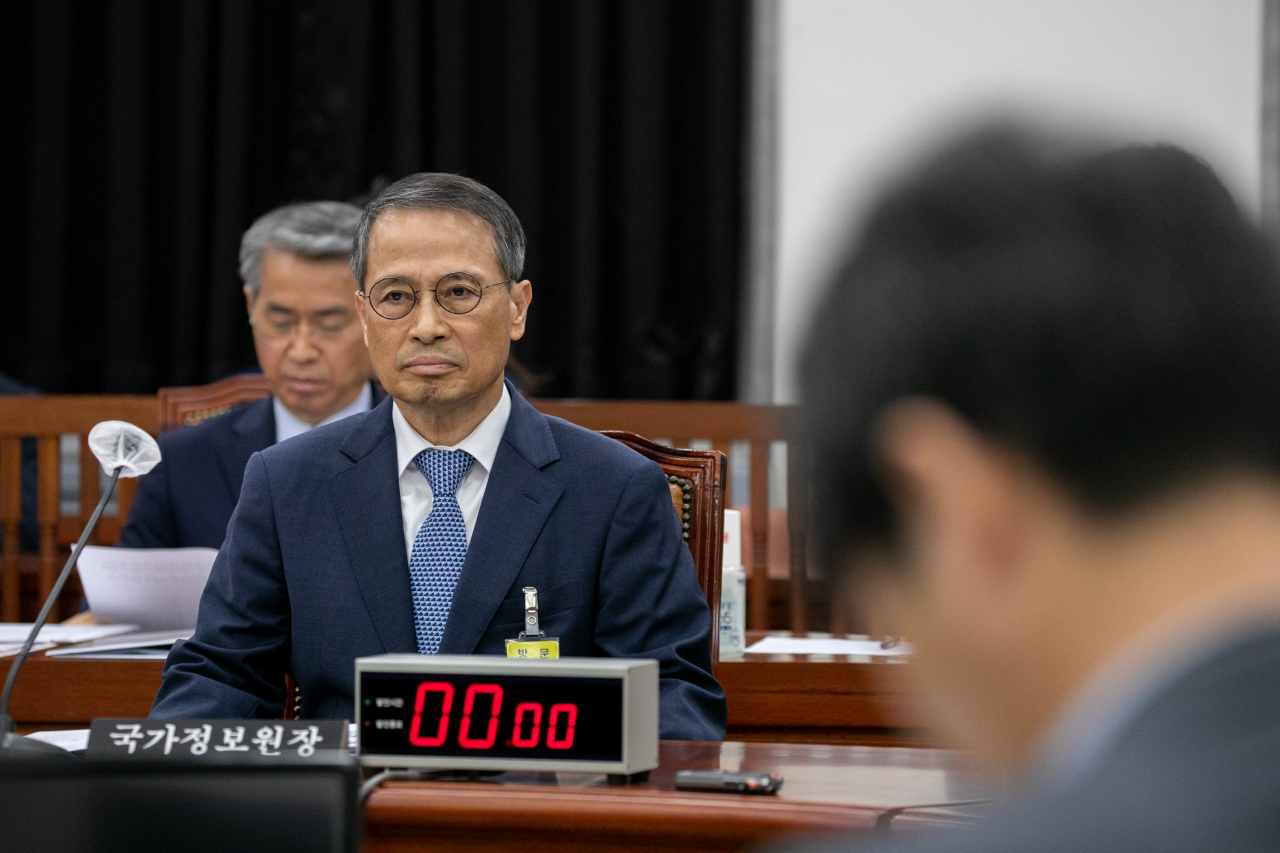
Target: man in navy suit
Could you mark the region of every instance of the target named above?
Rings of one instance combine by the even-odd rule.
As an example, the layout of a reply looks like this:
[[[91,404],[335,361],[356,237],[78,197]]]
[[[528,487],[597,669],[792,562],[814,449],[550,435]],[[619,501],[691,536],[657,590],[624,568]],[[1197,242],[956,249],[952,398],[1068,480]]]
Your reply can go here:
[[[954,743],[999,768],[1013,795],[975,828],[942,836],[878,834],[884,849],[984,853],[1280,850],[1280,340],[1280,271],[1268,242],[1204,162],[1167,144],[1096,151],[1001,125],[954,143],[904,179],[876,206],[820,304],[801,371],[805,428],[817,458],[813,502],[819,545],[830,572],[843,573],[870,620],[916,646],[909,670],[925,707]],[[797,846],[806,851],[851,849],[841,841]]]
[[[660,468],[617,442],[536,411],[503,379],[510,343],[523,335],[533,289],[521,279],[525,239],[519,222],[502,198],[475,182],[452,174],[413,174],[383,191],[366,209],[350,264],[360,285],[356,303],[376,375],[391,397],[372,410],[252,455],[235,512],[203,598],[196,634],[171,652],[152,716],[273,718],[284,706],[284,676],[291,673],[301,693],[303,717],[350,717],[355,657],[391,652],[505,654],[505,642],[523,630],[523,587],[538,589],[543,631],[559,638],[561,655],[654,658],[660,662],[660,734],[667,739],[719,740],[724,736],[727,715],[723,691],[710,673],[709,639],[712,622]]]
[[[241,405],[231,412],[190,428],[174,430],[159,437],[163,462],[142,478],[118,544],[127,547],[220,547],[239,495],[245,466],[253,453],[313,428],[371,408],[383,395],[370,381],[371,369],[351,293],[356,287],[348,261],[362,210],[350,204],[322,201],[287,205],[259,217],[243,236],[240,253],[240,270],[258,361],[271,387],[271,398]]]

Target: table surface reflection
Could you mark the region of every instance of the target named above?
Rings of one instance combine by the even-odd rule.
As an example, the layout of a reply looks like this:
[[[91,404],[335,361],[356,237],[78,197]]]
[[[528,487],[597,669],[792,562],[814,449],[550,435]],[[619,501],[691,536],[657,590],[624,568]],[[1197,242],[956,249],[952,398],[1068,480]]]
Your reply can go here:
[[[366,822],[366,850],[424,850],[428,836],[433,850],[496,850],[517,845],[526,851],[541,849],[539,839],[557,839],[554,850],[590,849],[606,835],[616,849],[739,850],[781,833],[838,831],[856,833],[892,827],[892,818],[906,810],[992,799],[996,791],[963,754],[950,750],[806,744],[661,742],[659,767],[643,783],[612,786],[604,774],[535,772],[510,772],[464,781],[390,781],[370,796]],[[716,769],[780,773],[785,781],[777,796],[744,795],[675,791],[675,772],[685,769]]]

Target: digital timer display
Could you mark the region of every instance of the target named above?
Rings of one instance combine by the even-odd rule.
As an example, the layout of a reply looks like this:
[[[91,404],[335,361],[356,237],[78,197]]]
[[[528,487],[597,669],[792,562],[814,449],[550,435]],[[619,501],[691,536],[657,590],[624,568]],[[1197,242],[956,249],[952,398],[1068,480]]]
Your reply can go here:
[[[361,751],[365,754],[586,760],[619,762],[622,758],[623,685],[620,678],[548,677],[512,675],[457,676],[442,674],[414,676],[398,673],[362,672],[360,678]]]
[[[388,654],[355,659],[355,717],[359,734],[360,762],[366,766],[478,770],[564,771],[635,775],[658,766],[659,671],[657,661],[641,659],[571,658],[522,660],[488,655],[438,655]]]

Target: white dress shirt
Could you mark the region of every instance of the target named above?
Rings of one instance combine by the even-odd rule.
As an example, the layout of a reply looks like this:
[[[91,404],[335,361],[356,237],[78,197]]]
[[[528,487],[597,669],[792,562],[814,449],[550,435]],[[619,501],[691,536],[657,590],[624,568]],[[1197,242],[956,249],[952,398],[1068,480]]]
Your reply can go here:
[[[273,405],[276,429],[276,444],[309,431],[315,427],[301,420],[287,410],[278,397],[273,397]],[[372,394],[371,385],[366,381],[354,402],[315,426],[323,426],[352,415],[368,411],[372,405]]]
[[[462,450],[470,454],[475,460],[461,481],[455,495],[463,516],[468,546],[471,540],[491,470],[509,419],[512,403],[504,383],[501,397],[495,407],[465,439],[451,447],[439,447],[425,440],[404,418],[397,402],[393,402],[392,415],[396,444],[403,527],[407,554],[411,557],[414,540],[421,526],[430,513],[433,503],[433,493],[427,480],[413,461],[420,451],[431,449]]]

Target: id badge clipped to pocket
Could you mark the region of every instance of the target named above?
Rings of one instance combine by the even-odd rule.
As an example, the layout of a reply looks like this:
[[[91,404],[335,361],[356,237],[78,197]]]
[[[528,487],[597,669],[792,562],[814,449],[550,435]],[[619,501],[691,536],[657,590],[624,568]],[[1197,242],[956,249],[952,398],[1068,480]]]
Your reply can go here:
[[[520,632],[516,640],[506,639],[506,654],[507,658],[530,659],[559,659],[559,647],[558,638],[548,638],[540,629],[539,623],[537,591],[535,587],[523,587],[525,602],[525,630]]]

